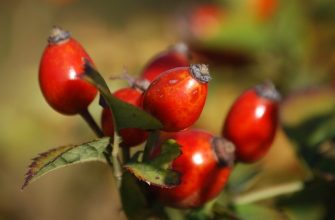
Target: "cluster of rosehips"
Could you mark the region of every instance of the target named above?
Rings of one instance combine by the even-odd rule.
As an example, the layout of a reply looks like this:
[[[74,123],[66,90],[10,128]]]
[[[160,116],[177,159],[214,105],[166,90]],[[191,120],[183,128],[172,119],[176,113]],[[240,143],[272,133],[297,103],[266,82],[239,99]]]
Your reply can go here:
[[[165,139],[173,138],[180,146],[182,154],[172,162],[171,168],[179,173],[181,178],[178,186],[170,188],[163,188],[156,186],[151,186],[152,190],[161,201],[170,206],[187,208],[200,206],[216,196],[226,184],[234,162],[253,162],[259,160],[268,150],[273,141],[278,121],[278,105],[280,97],[278,93],[271,84],[259,85],[244,92],[233,104],[224,123],[221,137],[217,137],[206,131],[198,129],[190,128],[199,117],[205,104],[210,76],[207,66],[202,64],[190,64],[190,60],[187,50],[183,47],[174,47],[154,57],[144,69],[140,77],[132,87],[123,88],[117,91],[113,95],[123,101],[143,109],[155,117],[162,123],[161,138],[157,143],[163,143]],[[93,61],[78,42],[70,36],[70,33],[55,26],[49,39],[40,64],[39,76],[40,86],[44,96],[49,104],[60,113],[68,115],[79,114],[87,114],[87,108],[97,94],[97,89],[93,86],[78,76],[83,73],[85,60],[94,66]],[[128,148],[139,145],[147,139],[149,131],[142,130],[137,128],[124,128],[118,133],[122,138],[121,147]],[[101,120],[103,135],[98,132],[98,136],[114,136],[112,112],[107,108],[103,108]],[[159,152],[160,146],[156,146],[155,152],[151,152],[151,159]]]

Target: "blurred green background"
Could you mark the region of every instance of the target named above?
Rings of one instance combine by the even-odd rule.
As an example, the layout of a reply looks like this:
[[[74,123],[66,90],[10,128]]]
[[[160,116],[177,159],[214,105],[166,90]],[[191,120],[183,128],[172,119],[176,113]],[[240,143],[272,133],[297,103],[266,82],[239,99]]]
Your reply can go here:
[[[110,169],[104,165],[92,163],[59,170],[30,185],[25,191],[20,191],[27,165],[36,155],[53,147],[83,142],[93,139],[94,135],[79,116],[70,117],[61,115],[51,109],[44,100],[38,86],[38,70],[40,57],[46,45],[46,40],[52,25],[58,25],[70,31],[75,38],[83,45],[95,62],[99,70],[106,78],[121,74],[125,67],[131,75],[137,76],[150,58],[170,45],[185,40],[196,52],[197,61],[208,62],[214,79],[211,84],[207,103],[197,126],[219,134],[225,115],[234,99],[245,89],[267,80],[272,80],[284,96],[284,100],[296,91],[307,88],[314,88],[316,96],[311,97],[304,92],[301,99],[299,95],[285,102],[282,114],[283,122],[295,125],[307,115],[332,110],[334,106],[333,91],[335,68],[335,4],[332,0],[308,1],[278,1],[270,15],[260,15],[254,8],[253,0],[216,1],[223,13],[210,29],[201,30],[195,35],[189,22],[193,14],[194,6],[212,3],[207,1],[162,1],[146,0],[142,1],[78,0],[1,0],[0,5],[0,98],[1,103],[0,114],[1,123],[0,132],[0,219],[50,220],[57,219],[124,219]],[[304,180],[311,175],[297,159],[293,145],[280,127],[274,145],[269,153],[259,164],[263,170],[247,189],[254,190]],[[100,119],[100,108],[96,99],[90,109],[96,119]],[[109,81],[112,91],[127,84],[121,81]]]

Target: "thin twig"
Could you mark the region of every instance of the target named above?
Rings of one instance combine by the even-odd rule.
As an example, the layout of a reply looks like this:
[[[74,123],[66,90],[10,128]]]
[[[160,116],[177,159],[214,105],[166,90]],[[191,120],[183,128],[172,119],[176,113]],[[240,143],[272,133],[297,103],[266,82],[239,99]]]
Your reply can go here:
[[[97,136],[98,137],[100,138],[104,136],[102,131],[95,121],[91,114],[90,113],[87,108],[86,109],[82,111],[79,113],[80,115],[85,121],[94,132]]]
[[[159,130],[154,130],[152,131],[151,131],[147,140],[144,150],[143,161],[148,161],[151,153],[152,153],[152,151],[159,138]]]
[[[128,147],[124,147],[123,145],[122,149],[123,157],[123,163],[125,163],[129,161],[130,159],[130,148]]]
[[[118,156],[120,145],[119,147],[120,140],[119,136],[116,131],[115,133],[114,131],[114,137],[112,153],[112,157],[113,167],[114,175],[116,179],[118,188],[120,188],[121,184],[122,176],[122,168],[119,161]],[[115,126],[114,127],[115,129]]]

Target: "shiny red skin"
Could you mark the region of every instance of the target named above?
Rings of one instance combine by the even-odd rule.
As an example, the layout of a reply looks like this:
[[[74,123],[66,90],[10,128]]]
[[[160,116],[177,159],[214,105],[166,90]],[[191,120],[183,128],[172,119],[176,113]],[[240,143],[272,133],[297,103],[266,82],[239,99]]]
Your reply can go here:
[[[144,94],[143,105],[144,110],[148,112],[158,119],[163,125],[162,130],[170,132],[183,130],[193,125],[200,115],[203,109],[206,100],[208,89],[208,83],[203,83],[194,78],[190,72],[190,67],[178,67],[165,72],[155,80],[151,84]]]
[[[221,192],[225,185],[231,172],[231,166],[219,166],[217,158],[212,147],[212,143],[213,135],[205,131],[194,129],[183,131],[172,134],[171,138],[174,138],[180,146],[182,154],[172,162],[172,169],[180,173],[180,184],[172,188],[163,188],[156,186],[150,186],[159,201],[167,205],[178,208],[194,208],[199,207],[215,197]]]
[[[84,59],[86,59],[93,64],[92,60],[79,43],[75,39],[71,38],[58,43],[49,43],[45,49],[40,62],[39,73],[39,81],[42,92],[46,100],[52,108],[61,113],[67,115],[71,115],[79,113],[87,109],[88,105],[93,101],[97,93],[97,89],[95,87],[78,77],[84,70]]]
[[[142,143],[146,140],[148,136],[147,132],[141,129],[135,128],[125,128],[121,129],[119,133],[122,138],[122,142],[119,144],[123,147],[132,147],[138,145]],[[141,107],[142,101],[142,93],[136,89],[132,88],[124,88],[115,92],[113,95],[123,101],[138,107]],[[104,135],[109,136],[114,136],[114,131],[112,113],[109,108],[104,108],[102,112],[101,118],[101,122],[102,128]]]
[[[236,148],[236,159],[241,162],[250,163],[257,161],[263,157],[269,150],[273,142],[278,124],[279,101],[264,97],[263,97],[256,92],[255,87],[244,92],[233,104],[226,118],[222,132],[222,136],[233,142]]]
[[[173,68],[189,66],[189,56],[186,51],[179,51],[176,49],[172,49],[167,51],[162,52],[154,57],[149,62],[145,67],[142,72],[141,75],[141,79],[149,80],[147,81],[151,82],[162,73]]]

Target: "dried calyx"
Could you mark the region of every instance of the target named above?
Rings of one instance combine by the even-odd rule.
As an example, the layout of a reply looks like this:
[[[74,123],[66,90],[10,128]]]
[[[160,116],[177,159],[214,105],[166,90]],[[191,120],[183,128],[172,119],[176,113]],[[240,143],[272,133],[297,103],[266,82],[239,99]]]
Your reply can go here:
[[[218,165],[223,167],[226,166],[233,166],[235,159],[235,145],[231,142],[224,138],[220,137],[214,137],[212,140],[212,147],[214,152],[216,156],[218,161]]]
[[[279,92],[276,89],[273,83],[269,81],[266,81],[265,83],[257,85],[255,88],[257,94],[262,97],[275,101],[279,102],[281,100],[281,96]]]
[[[191,64],[190,67],[190,71],[193,77],[199,81],[203,83],[207,83],[212,79],[209,72],[208,65],[202,64]]]
[[[51,31],[50,36],[48,38],[48,43],[51,44],[59,44],[64,42],[70,38],[71,36],[70,32],[67,31],[57,26],[54,26]]]

